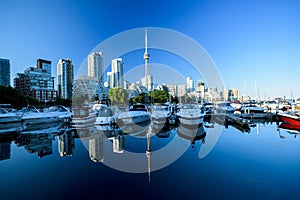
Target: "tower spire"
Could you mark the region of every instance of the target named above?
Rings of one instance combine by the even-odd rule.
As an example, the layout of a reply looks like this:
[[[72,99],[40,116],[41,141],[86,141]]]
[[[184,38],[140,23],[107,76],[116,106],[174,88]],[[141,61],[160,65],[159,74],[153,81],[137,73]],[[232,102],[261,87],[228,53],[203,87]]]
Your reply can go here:
[[[147,28],[145,28],[145,53],[148,53],[148,45],[147,32]]]
[[[147,28],[145,28],[145,51],[144,55],[145,65],[145,76],[148,76],[149,74],[148,62],[150,57],[150,54],[148,52],[148,43],[147,32]]]

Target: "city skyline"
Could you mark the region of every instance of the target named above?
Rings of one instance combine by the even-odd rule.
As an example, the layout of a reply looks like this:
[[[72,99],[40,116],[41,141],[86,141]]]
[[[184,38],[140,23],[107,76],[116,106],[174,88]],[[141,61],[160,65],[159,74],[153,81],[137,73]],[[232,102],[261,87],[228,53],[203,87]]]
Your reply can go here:
[[[299,47],[300,41],[298,37],[300,29],[298,21],[300,4],[296,1],[248,1],[244,2],[228,1],[191,1],[187,3],[182,1],[169,7],[171,2],[153,2],[147,5],[152,12],[141,12],[147,3],[142,1],[134,2],[129,6],[125,1],[111,2],[92,2],[46,1],[42,2],[34,1],[23,2],[19,1],[2,2],[3,8],[0,24],[3,30],[0,34],[0,57],[9,59],[11,67],[11,81],[17,73],[31,66],[36,58],[43,58],[55,63],[62,57],[71,57],[75,68],[74,75],[78,70],[81,64],[94,47],[102,41],[118,33],[129,29],[141,27],[163,27],[178,31],[190,37],[203,46],[214,61],[224,81],[224,87],[239,88],[242,95],[246,84],[245,90],[247,94],[254,97],[258,88],[261,97],[292,96],[296,98],[300,96],[300,89],[296,87],[297,73],[300,64],[299,55]],[[164,63],[180,72],[185,77],[192,75],[188,70],[184,71],[185,66],[183,62],[179,64],[172,59],[168,59],[169,55],[151,49],[151,63]],[[140,55],[136,61],[129,55],[125,55],[123,59],[125,72],[136,66],[143,64]],[[69,31],[62,31],[56,27],[64,27],[68,23]],[[49,12],[44,17],[42,6],[48,8]],[[119,15],[108,15],[114,9]],[[114,3],[119,3],[119,8],[114,7]],[[57,74],[56,69],[52,68],[53,74]]]
[[[128,81],[124,79],[123,69],[124,65],[122,58],[118,58],[111,60],[111,71],[107,71],[105,82],[105,72],[101,76],[94,75],[89,72],[91,67],[87,66],[88,75],[81,75],[74,79],[72,59],[68,58],[69,59],[59,59],[57,66],[57,83],[54,87],[54,77],[52,77],[53,85],[53,89],[57,90],[59,97],[65,99],[72,99],[72,91],[74,87],[77,88],[76,93],[80,92],[85,95],[87,87],[91,91],[87,92],[90,99],[93,95],[97,95],[97,91],[99,86],[98,81],[102,87],[111,88],[119,87],[124,88],[126,81],[128,85],[138,83],[143,86],[143,80],[145,77],[141,78],[137,77],[137,81],[128,82]],[[237,100],[235,99],[244,100],[252,99],[255,100],[269,100],[278,98],[291,99],[287,96],[280,96],[270,97],[260,96],[255,81],[256,96],[252,96],[248,95],[244,84],[244,91],[240,90],[240,88],[234,88],[226,87],[219,89],[214,86],[212,87],[208,87],[203,80],[195,79],[191,76],[187,76],[185,84],[177,83],[173,83],[163,81],[154,83],[157,86],[152,88],[156,90],[162,90],[161,86],[167,86],[168,90],[171,89],[166,85],[176,85],[175,91],[174,95],[180,97],[185,95],[200,96],[201,98],[205,98],[205,90],[215,90],[216,94],[209,94],[209,96],[213,95],[215,97],[219,96],[225,100]],[[25,72],[30,68],[35,69],[33,68],[44,70],[51,77],[51,61],[46,60],[39,58],[35,67],[29,67],[23,71]],[[237,90],[238,95],[234,95],[234,99],[229,98],[228,93],[229,91],[235,94]],[[103,59],[102,52],[92,52],[89,56],[101,53],[101,60]],[[21,73],[17,73],[15,79],[20,77]],[[202,89],[197,88],[199,83],[201,83]],[[78,89],[78,84],[81,85],[82,89]],[[181,86],[184,86],[184,91],[182,90]],[[16,83],[14,79],[14,88]],[[84,80],[85,84],[81,81]],[[61,78],[63,74],[64,78]],[[101,69],[103,68],[101,64]],[[64,79],[64,82],[61,80]]]

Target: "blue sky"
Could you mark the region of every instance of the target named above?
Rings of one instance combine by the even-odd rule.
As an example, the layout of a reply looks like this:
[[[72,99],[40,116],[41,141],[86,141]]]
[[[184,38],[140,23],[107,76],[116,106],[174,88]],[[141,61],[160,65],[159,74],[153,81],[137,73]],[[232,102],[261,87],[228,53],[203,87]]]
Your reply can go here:
[[[0,1],[1,10],[0,15],[0,58],[10,58],[12,69],[12,78],[19,72],[30,66],[34,66],[37,58],[48,59],[52,61],[52,72],[55,77],[57,61],[61,58],[72,58],[76,72],[90,51],[102,41],[116,34],[129,29],[144,27],[162,27],[178,31],[192,38],[205,48],[217,66],[226,86],[232,88],[240,88],[243,95],[245,82],[247,94],[256,97],[255,80],[261,97],[291,96],[291,91],[294,97],[300,97],[300,89],[296,81],[299,80],[300,52],[300,3],[296,0],[292,1],[286,0],[259,0],[239,1],[235,0],[229,1],[224,0],[216,1],[209,0],[185,1],[120,1],[84,1],[50,0],[36,1],[32,0],[24,1]],[[173,67],[184,76],[189,75],[193,76],[193,72],[184,68],[181,62],[173,62],[177,59],[170,59],[169,63],[163,63]],[[124,58],[126,72],[133,67],[144,62],[141,54],[139,63],[133,60],[133,55]],[[150,49],[151,58],[149,62],[160,62],[160,55]],[[161,59],[169,57],[162,54]]]

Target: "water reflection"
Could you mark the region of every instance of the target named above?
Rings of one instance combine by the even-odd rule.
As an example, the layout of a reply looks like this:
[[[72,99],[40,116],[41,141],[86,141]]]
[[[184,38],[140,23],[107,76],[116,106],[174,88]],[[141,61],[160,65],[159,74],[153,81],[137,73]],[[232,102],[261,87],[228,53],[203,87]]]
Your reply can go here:
[[[23,133],[18,135],[15,141],[18,147],[24,147],[28,153],[36,153],[37,151],[38,157],[41,157],[46,156],[52,154],[52,142],[54,138],[54,136],[53,134],[43,133],[27,133],[23,134]]]
[[[17,135],[16,133],[9,133],[7,134],[0,134],[0,161],[10,159],[11,149],[11,144],[14,139],[15,141],[15,139]]]
[[[15,187],[22,194],[37,194],[29,188],[37,188],[40,184],[40,180],[44,180],[46,187],[41,187],[42,192],[55,191],[62,187],[75,188],[91,192],[105,188],[105,196],[116,190],[113,186],[117,182],[124,186],[120,194],[132,192],[132,185],[138,183],[138,189],[142,194],[149,191],[144,188],[149,187],[152,195],[159,187],[167,191],[165,198],[186,197],[186,192],[190,189],[199,189],[201,195],[206,194],[205,199],[219,199],[223,196],[230,198],[230,194],[236,194],[235,188],[239,188],[238,198],[242,200],[245,190],[248,196],[253,193],[269,191],[267,187],[281,189],[280,185],[282,181],[295,185],[300,178],[294,175],[300,163],[295,159],[298,155],[299,145],[298,136],[299,130],[286,124],[270,122],[249,122],[250,131],[240,130],[232,122],[226,125],[211,121],[196,128],[185,126],[167,126],[158,131],[151,123],[128,130],[124,127],[110,126],[92,126],[84,128],[72,129],[67,124],[47,124],[30,126],[14,131],[7,131],[0,134],[0,160],[2,184],[2,191]],[[118,165],[130,172],[132,166],[136,167],[136,174],[121,173],[109,167],[114,164]],[[173,156],[175,161],[171,164],[167,163],[164,169],[158,171],[158,164]],[[174,156],[180,148],[185,150],[179,159]],[[221,191],[217,194],[205,192],[216,188]],[[174,183],[178,182],[181,189],[174,189]],[[162,197],[160,190],[154,198]],[[132,158],[139,154],[137,162]],[[96,196],[102,195],[103,189]],[[216,141],[221,134],[220,139],[216,145]],[[60,191],[67,196],[71,194]],[[277,136],[279,131],[282,137]],[[26,184],[30,179],[30,185]],[[180,184],[188,182],[192,184]],[[169,145],[173,147],[164,148]]]
[[[280,138],[284,139],[286,137],[282,135],[281,136],[281,131],[280,131],[281,129],[284,130],[291,135],[293,135],[294,138],[296,138],[300,132],[300,126],[291,124],[289,123],[283,123],[285,122],[282,123],[279,125],[277,130],[279,134]]]
[[[66,156],[72,156],[74,151],[75,145],[73,132],[69,131],[67,131],[63,134],[58,136],[58,148],[59,154],[61,157]]]
[[[179,127],[177,131],[178,135],[179,136],[190,141],[191,144],[195,144],[195,141],[200,140],[203,142],[201,143],[205,143],[206,132],[205,131],[203,126],[195,127],[191,127],[179,126]]]
[[[61,157],[74,155],[75,139],[80,139],[87,144],[87,149],[89,153],[90,160],[94,162],[105,162],[105,156],[111,156],[112,154],[124,154],[125,151],[132,152],[146,152],[146,157],[149,162],[152,154],[152,150],[157,150],[162,148],[169,143],[176,135],[183,140],[188,141],[192,146],[199,140],[202,146],[201,151],[202,157],[199,153],[199,159],[207,155],[212,149],[216,142],[216,140],[220,135],[213,135],[214,130],[223,127],[227,128],[232,127],[243,133],[250,134],[252,130],[259,134],[259,127],[271,125],[274,122],[261,120],[253,121],[248,121],[245,123],[236,123],[231,121],[227,121],[220,123],[216,121],[205,122],[204,124],[198,127],[191,127],[182,125],[174,126],[166,126],[158,128],[150,121],[137,125],[130,126],[126,125],[120,127],[111,125],[100,126],[100,125],[81,128],[73,129],[64,123],[37,124],[24,126],[18,123],[11,123],[5,126],[1,123],[0,142],[0,160],[6,160],[11,158],[11,143],[14,142],[17,147],[23,147],[29,154],[37,153],[38,157],[42,157],[53,154],[53,142],[57,140],[58,152]],[[276,131],[281,139],[287,138],[281,132],[290,133],[295,139],[300,132],[300,127],[296,127],[290,124],[279,123]]]
[[[95,162],[103,162],[104,160],[104,141],[105,137],[102,133],[95,135],[91,138],[89,140],[89,155],[91,160]]]

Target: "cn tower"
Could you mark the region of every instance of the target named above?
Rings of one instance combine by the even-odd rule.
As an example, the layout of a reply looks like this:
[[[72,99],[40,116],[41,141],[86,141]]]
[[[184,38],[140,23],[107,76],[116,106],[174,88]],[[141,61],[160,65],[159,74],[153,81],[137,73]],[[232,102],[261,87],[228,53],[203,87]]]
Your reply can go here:
[[[145,77],[149,75],[149,71],[148,64],[150,56],[150,54],[148,52],[148,44],[147,33],[147,29],[145,29],[145,51],[144,55],[145,65]]]

